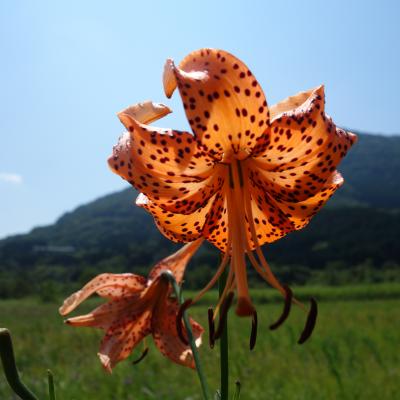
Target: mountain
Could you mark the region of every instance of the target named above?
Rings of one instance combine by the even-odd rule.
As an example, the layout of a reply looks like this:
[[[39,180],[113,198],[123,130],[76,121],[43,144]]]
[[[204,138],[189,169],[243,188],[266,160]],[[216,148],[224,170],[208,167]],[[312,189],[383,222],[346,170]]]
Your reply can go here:
[[[345,179],[345,183],[332,200],[332,205],[352,204],[357,205],[367,205],[372,207],[393,208],[400,208],[400,177],[397,175],[400,170],[400,136],[391,136],[369,135],[356,132],[359,139],[342,162],[339,167]]]
[[[363,265],[376,271],[393,270],[400,262],[400,248],[397,244],[397,239],[400,235],[400,180],[397,174],[400,169],[400,137],[389,137],[360,134],[358,143],[350,152],[339,168],[345,178],[346,183],[335,195],[328,206],[315,217],[308,227],[300,232],[295,232],[278,242],[264,247],[267,255],[279,272],[290,280],[300,281],[312,271],[334,269],[334,275],[350,271],[357,266]],[[145,274],[150,265],[166,255],[179,246],[171,243],[160,234],[153,224],[152,217],[133,204],[137,193],[131,188],[105,196],[64,215],[53,225],[33,229],[29,234],[13,236],[0,241],[0,280],[11,279],[10,275],[32,271],[47,279],[74,281],[82,281],[101,271],[136,271]],[[218,256],[211,246],[204,246],[192,264],[193,274],[197,274],[197,284],[203,283],[211,272]]]

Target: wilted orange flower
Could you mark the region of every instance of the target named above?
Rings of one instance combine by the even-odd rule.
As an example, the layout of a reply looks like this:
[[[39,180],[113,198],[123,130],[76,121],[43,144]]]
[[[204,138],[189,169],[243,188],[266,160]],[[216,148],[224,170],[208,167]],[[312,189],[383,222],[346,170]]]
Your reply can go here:
[[[324,111],[324,86],[290,97],[269,108],[260,85],[245,64],[224,50],[202,49],[191,53],[176,67],[172,60],[167,60],[164,72],[164,89],[169,98],[177,86],[193,133],[158,128],[147,124],[169,113],[169,109],[164,105],[147,102],[133,106],[119,113],[119,118],[128,130],[120,139],[109,160],[110,168],[142,192],[136,203],[152,213],[160,230],[173,241],[188,242],[204,237],[222,251],[225,256],[215,276],[205,290],[215,283],[230,259],[230,269],[225,294],[236,286],[238,297],[236,313],[240,315],[252,315],[254,311],[248,292],[245,255],[264,279],[284,294],[287,292],[273,275],[259,246],[274,241],[295,230],[303,228],[343,182],[342,176],[335,169],[356,139],[355,135],[336,127]]]
[[[66,315],[76,308],[79,304],[95,292],[109,301],[88,314],[67,319],[66,323],[73,326],[84,326],[102,328],[105,332],[98,355],[105,369],[110,372],[115,365],[129,356],[134,348],[148,335],[152,334],[155,343],[161,353],[176,363],[189,367],[194,369],[194,362],[192,352],[189,346],[183,343],[178,334],[176,326],[176,320],[179,307],[177,300],[169,297],[171,291],[170,284],[160,274],[167,269],[173,273],[177,282],[181,282],[187,263],[203,241],[199,240],[186,245],[177,252],[161,261],[153,267],[147,278],[130,273],[120,274],[103,273],[92,280],[81,289],[66,299],[59,310],[61,315]],[[197,322],[190,320],[196,345],[200,346],[203,329]]]

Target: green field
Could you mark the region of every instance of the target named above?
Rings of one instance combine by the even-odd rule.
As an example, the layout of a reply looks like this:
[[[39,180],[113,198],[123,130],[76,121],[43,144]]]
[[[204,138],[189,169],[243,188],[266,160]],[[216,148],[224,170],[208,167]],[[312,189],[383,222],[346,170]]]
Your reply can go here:
[[[270,332],[267,325],[279,315],[282,305],[267,300],[274,300],[269,291],[257,291],[254,296],[259,314],[259,331],[256,349],[252,352],[248,351],[250,320],[237,318],[234,314],[230,313],[230,372],[232,388],[237,378],[242,382],[242,399],[300,400],[339,399],[397,399],[400,392],[400,293],[398,285],[383,285],[377,288],[306,288],[299,292],[302,297],[314,291],[319,299],[320,313],[316,329],[310,341],[302,346],[295,344],[304,324],[305,315],[300,309],[294,308],[288,322],[277,331]],[[55,376],[58,399],[70,400],[111,399],[201,399],[196,373],[174,364],[162,357],[151,345],[149,356],[139,365],[132,365],[129,360],[118,365],[112,375],[104,374],[96,355],[101,334],[97,329],[66,327],[57,313],[58,304],[45,304],[31,299],[0,301],[0,326],[7,327],[12,331],[18,364],[25,382],[43,399],[47,399],[46,386],[46,369],[51,368]],[[201,351],[210,385],[213,389],[218,389],[218,348],[209,350],[206,336]],[[206,323],[206,306],[202,304],[191,309],[191,313],[201,323]],[[0,399],[14,399],[2,375],[0,379]],[[89,306],[85,305],[79,311],[87,311]],[[132,358],[136,358],[140,353],[139,348]]]

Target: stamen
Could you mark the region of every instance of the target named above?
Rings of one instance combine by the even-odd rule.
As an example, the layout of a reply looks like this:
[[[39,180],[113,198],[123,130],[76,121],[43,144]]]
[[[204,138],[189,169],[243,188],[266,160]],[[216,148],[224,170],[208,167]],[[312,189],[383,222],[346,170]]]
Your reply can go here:
[[[315,326],[318,313],[318,308],[316,300],[314,298],[310,298],[310,302],[311,304],[309,313],[306,322],[304,329],[298,341],[298,344],[303,344],[311,335]]]
[[[133,361],[132,362],[133,365],[135,365],[142,361],[147,355],[149,351],[149,349],[147,346],[142,352],[141,356],[137,359]]]
[[[286,292],[283,286],[275,276],[266,260],[260,247],[254,224],[251,201],[250,200],[250,191],[248,187],[249,176],[248,175],[247,170],[245,170],[244,189],[245,194],[244,199],[246,215],[247,216],[250,229],[251,233],[251,238],[255,246],[255,250],[262,267],[263,267],[265,274],[260,273],[259,268],[256,267],[257,263],[254,256],[250,255],[250,251],[248,254],[250,260],[260,274],[273,287],[281,292],[285,297]],[[292,302],[299,306],[300,308],[304,309],[304,305],[295,298],[292,298]]]
[[[252,326],[250,340],[249,344],[250,350],[253,350],[255,346],[256,342],[257,335],[258,321],[257,313],[255,310],[252,316]]]
[[[219,313],[220,308],[222,303],[226,297],[227,293],[232,290],[233,292],[234,288],[234,284],[235,282],[233,268],[229,268],[228,276],[226,282],[222,295],[221,295],[215,308],[214,315],[214,319]]]
[[[220,338],[223,332],[226,323],[228,311],[232,304],[234,294],[233,292],[229,292],[223,302],[221,306],[219,321],[219,324],[214,336],[215,341],[216,340]]]
[[[254,256],[250,248],[247,243],[246,250],[246,252],[249,259],[251,263],[256,270],[259,274],[265,281],[269,283],[268,280],[268,278],[265,272],[260,265]]]
[[[255,250],[261,264],[264,269],[265,275],[267,281],[270,285],[278,290],[285,296],[285,291],[280,283],[277,279],[273,274],[268,264],[265,259],[259,244],[257,235],[253,220],[252,208],[251,207],[249,191],[247,187],[245,189],[246,195],[244,196],[245,200],[245,204],[246,214],[248,218],[248,221],[251,233],[251,238],[253,242],[256,247]],[[245,183],[246,187],[248,185]],[[248,179],[248,177],[245,178]]]
[[[282,325],[289,315],[291,308],[293,293],[291,289],[286,285],[283,286],[283,287],[286,293],[285,296],[285,301],[283,311],[281,315],[275,323],[271,324],[269,328],[272,330],[278,329],[277,328]]]
[[[200,300],[200,299],[204,294],[206,292],[213,286],[214,286],[219,278],[223,272],[229,260],[229,250],[231,245],[231,241],[229,237],[228,238],[227,250],[215,274],[208,284],[197,294],[193,300],[193,304]]]
[[[215,330],[214,317],[214,313],[212,308],[209,308],[208,311],[208,316],[209,334],[209,345],[212,350],[214,348],[215,340]]]
[[[186,310],[192,305],[192,299],[187,299],[180,307],[177,314],[176,319],[176,328],[178,335],[180,339],[185,345],[189,345],[189,343],[184,332],[184,327],[182,321],[183,315]]]

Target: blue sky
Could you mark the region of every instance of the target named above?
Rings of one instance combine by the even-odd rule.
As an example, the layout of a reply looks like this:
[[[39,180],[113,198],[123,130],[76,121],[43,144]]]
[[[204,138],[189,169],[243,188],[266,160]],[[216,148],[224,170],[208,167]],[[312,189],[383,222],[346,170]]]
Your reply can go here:
[[[213,47],[228,50],[246,62],[261,83],[270,105],[294,93],[325,83],[328,112],[338,125],[360,130],[385,134],[400,133],[399,103],[400,81],[400,2],[394,1],[278,1],[147,1],[5,1],[0,3],[0,237],[29,230],[34,226],[52,223],[64,212],[104,194],[124,188],[123,181],[109,171],[105,161],[123,128],[114,113],[130,104],[149,99],[168,104],[175,112],[158,124],[183,129],[188,128],[178,97],[167,101],[162,90],[161,75],[165,59],[172,56],[177,62],[190,51],[203,47]]]

